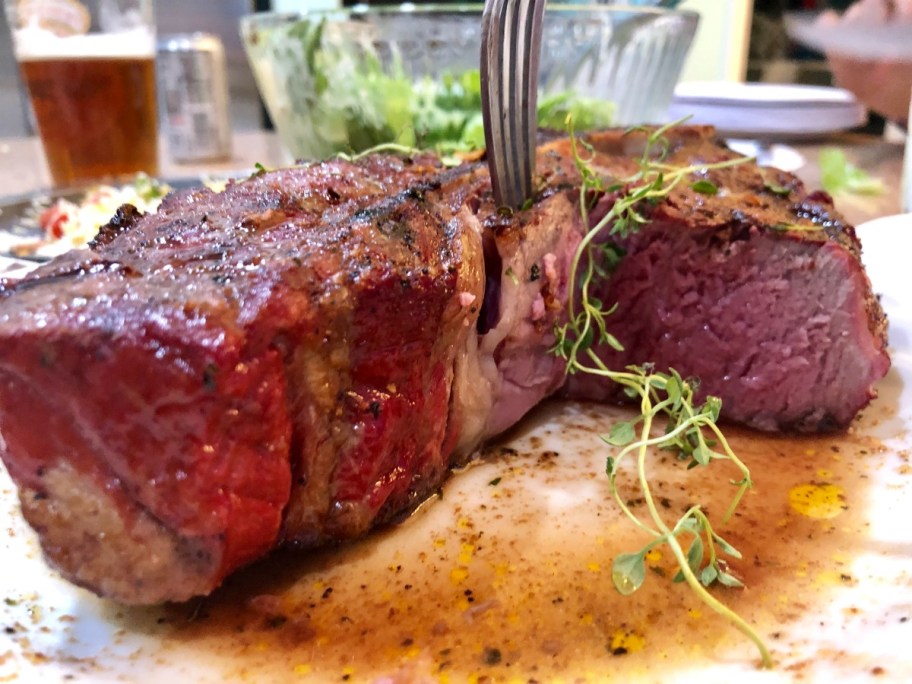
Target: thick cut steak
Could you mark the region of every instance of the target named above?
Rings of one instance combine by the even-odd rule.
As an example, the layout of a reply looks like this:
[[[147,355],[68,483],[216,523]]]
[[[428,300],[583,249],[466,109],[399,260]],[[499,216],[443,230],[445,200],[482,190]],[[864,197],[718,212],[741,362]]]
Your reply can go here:
[[[455,356],[474,326],[483,293],[479,234],[458,192],[472,188],[473,167],[443,173],[435,161],[371,157],[357,164],[334,162],[266,174],[231,186],[222,194],[201,190],[172,194],[154,216],[123,218],[102,231],[93,250],[69,253],[6,290],[0,313],[0,417],[5,461],[20,490],[23,513],[41,536],[47,556],[73,581],[125,602],[144,603],[183,599],[212,590],[231,570],[264,554],[279,542],[311,544],[360,535],[379,519],[402,510],[439,484],[458,436],[459,414],[449,415]]]
[[[595,291],[602,301],[619,303],[609,325],[626,351],[601,350],[602,359],[613,369],[650,362],[660,370],[671,368],[700,380],[700,394],[721,397],[724,417],[763,430],[814,432],[843,429],[874,396],[873,385],[889,369],[883,312],[872,293],[860,259],[861,247],[853,228],[844,222],[825,192],[808,193],[797,178],[781,171],[744,164],[700,174],[719,190],[705,195],[692,189],[692,181],[679,184],[664,202],[640,208],[649,224],[631,237],[607,237],[625,252],[612,278]],[[666,161],[674,166],[716,162],[737,157],[698,129],[681,129],[673,140]],[[563,392],[569,397],[604,401],[618,396],[617,387],[580,374],[569,377]],[[621,149],[636,153],[637,136],[615,137],[606,134],[593,139],[605,174],[624,175],[612,162]],[[612,198],[604,197],[600,213],[606,212]]]
[[[23,513],[40,537],[46,555],[71,581],[127,604],[178,601],[214,590],[229,573],[281,544],[302,548],[359,537],[376,524],[395,519],[438,488],[450,466],[469,457],[480,443],[510,427],[541,400],[561,389],[569,397],[616,400],[613,387],[575,376],[566,383],[563,364],[552,352],[555,325],[565,321],[572,256],[581,238],[580,177],[567,138],[555,138],[539,147],[535,200],[528,209],[507,213],[493,206],[486,169],[480,163],[445,169],[432,155],[410,158],[376,155],[261,173],[217,193],[199,189],[171,194],[153,216],[123,207],[87,250],[66,254],[0,292],[0,454],[19,489]],[[872,395],[872,383],[887,371],[883,319],[859,261],[859,244],[823,195],[808,195],[794,177],[749,164],[709,174],[719,193],[701,196],[684,183],[663,202],[643,208],[651,222],[626,240],[602,235],[627,252],[611,279],[601,284],[603,302],[620,301],[612,328],[628,351],[606,357],[612,366],[650,361],[701,377],[703,389],[722,396],[729,417],[763,428],[813,430],[845,426]],[[644,136],[611,131],[591,135],[591,166],[611,184],[635,171]],[[683,127],[669,134],[670,163],[698,164],[734,156],[712,141],[712,130]],[[604,215],[617,195],[597,196],[593,216]]]

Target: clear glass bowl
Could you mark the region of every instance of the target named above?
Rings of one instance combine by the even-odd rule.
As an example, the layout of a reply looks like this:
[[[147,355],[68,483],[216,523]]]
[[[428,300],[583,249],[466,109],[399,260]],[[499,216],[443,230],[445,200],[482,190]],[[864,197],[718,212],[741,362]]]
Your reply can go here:
[[[422,138],[424,130],[468,127],[471,140],[480,136],[480,113],[467,121],[462,110],[478,105],[474,97],[480,50],[481,5],[403,5],[366,7],[296,14],[262,13],[248,15],[241,20],[242,37],[261,95],[283,141],[296,158],[322,158],[338,152],[355,152],[386,142],[433,147],[439,140]],[[561,102],[568,94],[585,100],[592,115],[577,116],[583,125],[628,125],[663,121],[699,18],[695,12],[614,5],[547,4],[542,43],[539,104]],[[447,102],[457,111],[447,112]]]

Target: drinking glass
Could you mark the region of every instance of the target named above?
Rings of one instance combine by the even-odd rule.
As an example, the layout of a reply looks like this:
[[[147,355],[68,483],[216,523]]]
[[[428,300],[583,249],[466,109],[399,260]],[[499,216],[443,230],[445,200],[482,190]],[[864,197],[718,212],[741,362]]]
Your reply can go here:
[[[155,71],[155,39],[152,0],[3,0],[13,37],[14,51],[30,101],[53,181],[58,186],[76,185],[89,181],[129,176],[141,171],[154,176],[158,170],[158,139]]]

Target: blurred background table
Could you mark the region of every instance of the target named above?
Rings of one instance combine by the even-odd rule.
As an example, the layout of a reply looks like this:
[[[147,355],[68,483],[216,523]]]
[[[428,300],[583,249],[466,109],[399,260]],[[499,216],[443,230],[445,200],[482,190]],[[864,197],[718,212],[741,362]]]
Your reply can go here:
[[[826,147],[835,146],[844,149],[849,160],[860,168],[883,181],[886,189],[883,194],[872,196],[845,195],[836,198],[837,206],[850,222],[857,225],[869,219],[901,213],[900,190],[904,146],[884,140],[881,136],[852,133],[845,133],[815,141],[789,144],[805,158],[805,164],[795,172],[811,188],[820,188],[820,172],[817,162],[820,151]],[[276,135],[272,132],[249,130],[234,133],[232,159],[218,163],[178,164],[168,157],[166,145],[162,144],[161,177],[167,180],[201,178],[207,176],[244,175],[258,163],[271,168],[292,161]],[[0,198],[47,190],[51,185],[38,138],[34,137],[0,138]]]
[[[242,175],[249,172],[258,163],[268,167],[275,167],[293,161],[273,132],[250,130],[234,132],[232,157],[224,161],[189,164],[178,164],[168,155],[168,148],[164,140],[160,140],[160,178],[165,179],[198,179],[208,175],[219,176]],[[0,138],[0,197],[16,196],[49,189],[52,184],[39,139],[33,136],[23,137]]]

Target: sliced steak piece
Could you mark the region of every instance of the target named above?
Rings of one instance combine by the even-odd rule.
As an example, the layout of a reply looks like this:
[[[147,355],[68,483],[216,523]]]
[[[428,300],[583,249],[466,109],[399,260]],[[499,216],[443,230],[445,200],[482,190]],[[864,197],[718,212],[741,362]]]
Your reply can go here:
[[[475,166],[444,173],[435,161],[373,157],[354,164],[339,161],[267,174],[233,185],[220,195],[202,189],[169,195],[156,215],[130,219],[124,229],[103,231],[93,250],[70,253],[4,290],[0,310],[0,422],[2,457],[19,488],[24,515],[39,532],[47,556],[70,580],[128,604],[180,600],[211,591],[230,571],[264,554],[281,540],[310,544],[361,534],[372,524],[438,486],[458,434],[459,413],[449,416],[455,352],[474,329],[482,290],[480,235],[459,193],[474,183]]]
[[[626,351],[600,350],[609,368],[622,369],[631,364],[654,363],[657,369],[676,368],[682,375],[699,377],[701,393],[722,397],[724,418],[764,430],[812,432],[844,428],[875,395],[873,387],[889,368],[883,315],[860,261],[860,243],[824,193],[808,193],[796,176],[750,163],[712,171],[680,184],[664,202],[641,207],[649,225],[628,238],[611,238],[625,253],[613,277],[594,293],[607,303],[619,303],[608,323]],[[679,165],[719,161],[738,156],[712,141],[712,130],[687,127],[670,133],[669,163]],[[641,151],[643,136],[606,134],[591,138],[599,155],[592,163],[611,178],[629,175],[632,166],[613,155]],[[564,396],[603,401],[618,396],[617,388],[588,376],[569,377]],[[716,194],[700,194],[690,185],[703,176],[719,189]],[[605,197],[600,211],[604,216],[613,198]]]

